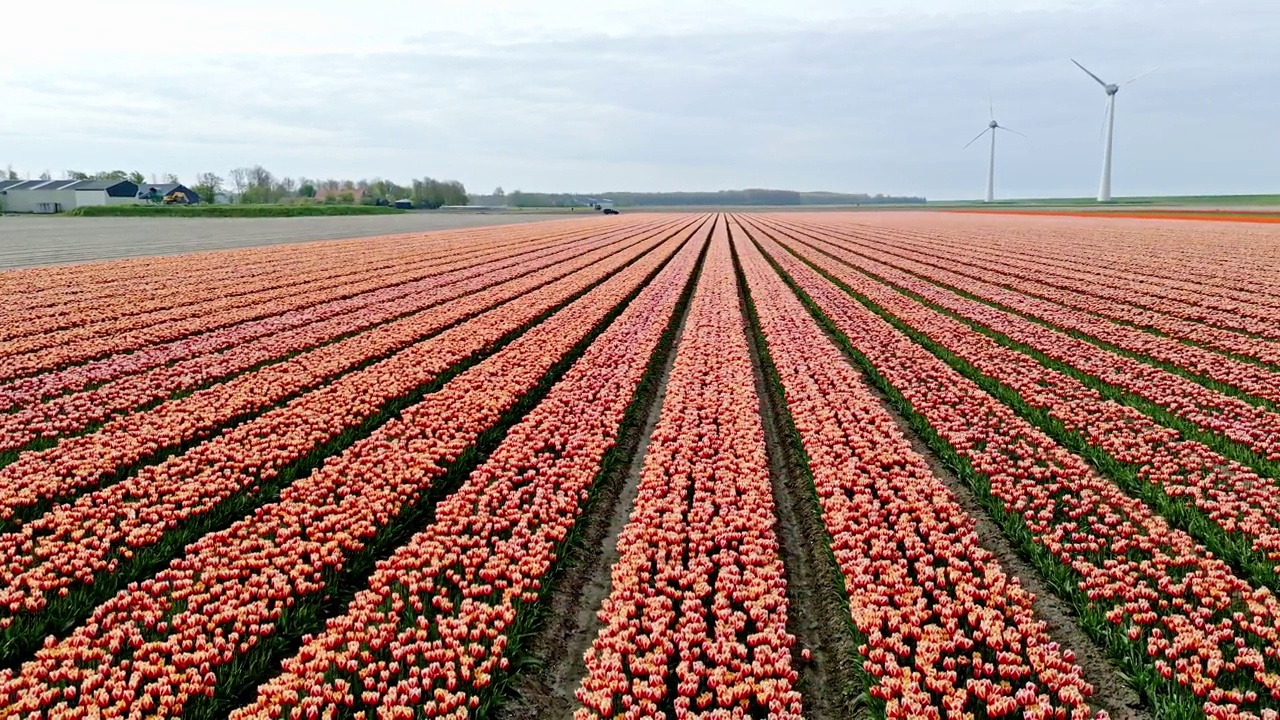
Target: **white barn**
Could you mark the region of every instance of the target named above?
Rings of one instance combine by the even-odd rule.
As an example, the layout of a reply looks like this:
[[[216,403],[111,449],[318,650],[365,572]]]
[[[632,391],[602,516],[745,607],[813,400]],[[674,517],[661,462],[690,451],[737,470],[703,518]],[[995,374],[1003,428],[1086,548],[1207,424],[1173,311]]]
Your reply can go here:
[[[32,180],[22,181],[6,180],[0,182],[0,211],[11,213],[55,213],[69,211],[78,207],[98,205],[138,204],[138,185],[128,180]]]

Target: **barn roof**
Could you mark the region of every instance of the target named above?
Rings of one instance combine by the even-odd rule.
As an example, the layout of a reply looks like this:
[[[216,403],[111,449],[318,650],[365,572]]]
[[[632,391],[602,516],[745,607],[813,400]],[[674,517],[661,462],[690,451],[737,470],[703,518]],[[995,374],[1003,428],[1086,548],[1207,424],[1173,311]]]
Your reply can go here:
[[[174,190],[181,189],[188,192],[191,189],[180,183],[144,183],[139,185],[140,190],[147,191],[154,187],[159,194],[166,195],[173,192]]]
[[[110,179],[108,180],[86,180],[76,185],[75,190],[106,190],[125,183],[132,184],[132,181],[125,179]]]
[[[4,181],[0,182],[0,189],[11,190],[106,190],[124,184],[133,184],[128,180],[123,179],[109,180],[62,180],[38,180]]]

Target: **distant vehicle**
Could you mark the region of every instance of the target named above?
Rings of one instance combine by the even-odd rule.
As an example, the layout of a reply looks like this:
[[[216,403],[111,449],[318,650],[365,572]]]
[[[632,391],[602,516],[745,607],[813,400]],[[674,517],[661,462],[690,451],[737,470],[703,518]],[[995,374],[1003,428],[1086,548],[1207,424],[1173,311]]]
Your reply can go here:
[[[408,199],[401,199],[394,202],[394,207],[400,209],[412,209],[413,205],[412,201]]]
[[[612,208],[606,208],[601,212],[605,215],[618,215],[619,213],[618,211]]]

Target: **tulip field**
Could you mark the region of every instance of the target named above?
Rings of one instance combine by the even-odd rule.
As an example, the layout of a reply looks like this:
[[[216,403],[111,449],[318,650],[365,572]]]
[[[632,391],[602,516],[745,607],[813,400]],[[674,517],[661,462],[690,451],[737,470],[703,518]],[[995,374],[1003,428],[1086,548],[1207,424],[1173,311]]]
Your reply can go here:
[[[626,214],[0,272],[0,718],[177,718],[409,720],[413,718],[1280,718],[1280,226],[1191,220],[928,212]]]

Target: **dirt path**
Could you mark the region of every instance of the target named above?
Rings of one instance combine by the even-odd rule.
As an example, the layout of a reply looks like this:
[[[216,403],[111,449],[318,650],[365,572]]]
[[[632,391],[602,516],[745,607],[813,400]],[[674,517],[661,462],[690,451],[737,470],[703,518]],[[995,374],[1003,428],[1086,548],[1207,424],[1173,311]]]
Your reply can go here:
[[[574,694],[587,671],[583,658],[602,626],[596,614],[611,590],[611,569],[620,556],[618,538],[629,519],[636,497],[644,460],[665,399],[668,382],[689,310],[686,296],[670,343],[659,350],[666,354],[661,368],[639,399],[643,421],[625,429],[617,447],[627,461],[616,464],[597,484],[597,493],[582,519],[581,540],[563,560],[566,570],[557,581],[537,636],[530,642],[529,654],[537,665],[517,673],[512,699],[504,703],[494,715],[501,720],[535,720],[571,717],[578,704]],[[696,286],[701,267],[692,276],[689,292]]]
[[[841,575],[827,547],[828,540],[807,468],[791,439],[783,398],[772,392],[763,367],[763,348],[748,310],[745,286],[740,278],[739,289],[744,315],[748,323],[748,337],[766,441],[788,597],[788,630],[797,638],[793,660],[799,675],[798,689],[803,697],[805,718],[843,720],[868,716],[856,702],[860,692],[855,655],[857,650],[849,625],[849,607],[840,592]],[[800,660],[801,649],[809,649],[812,659],[807,663]]]

